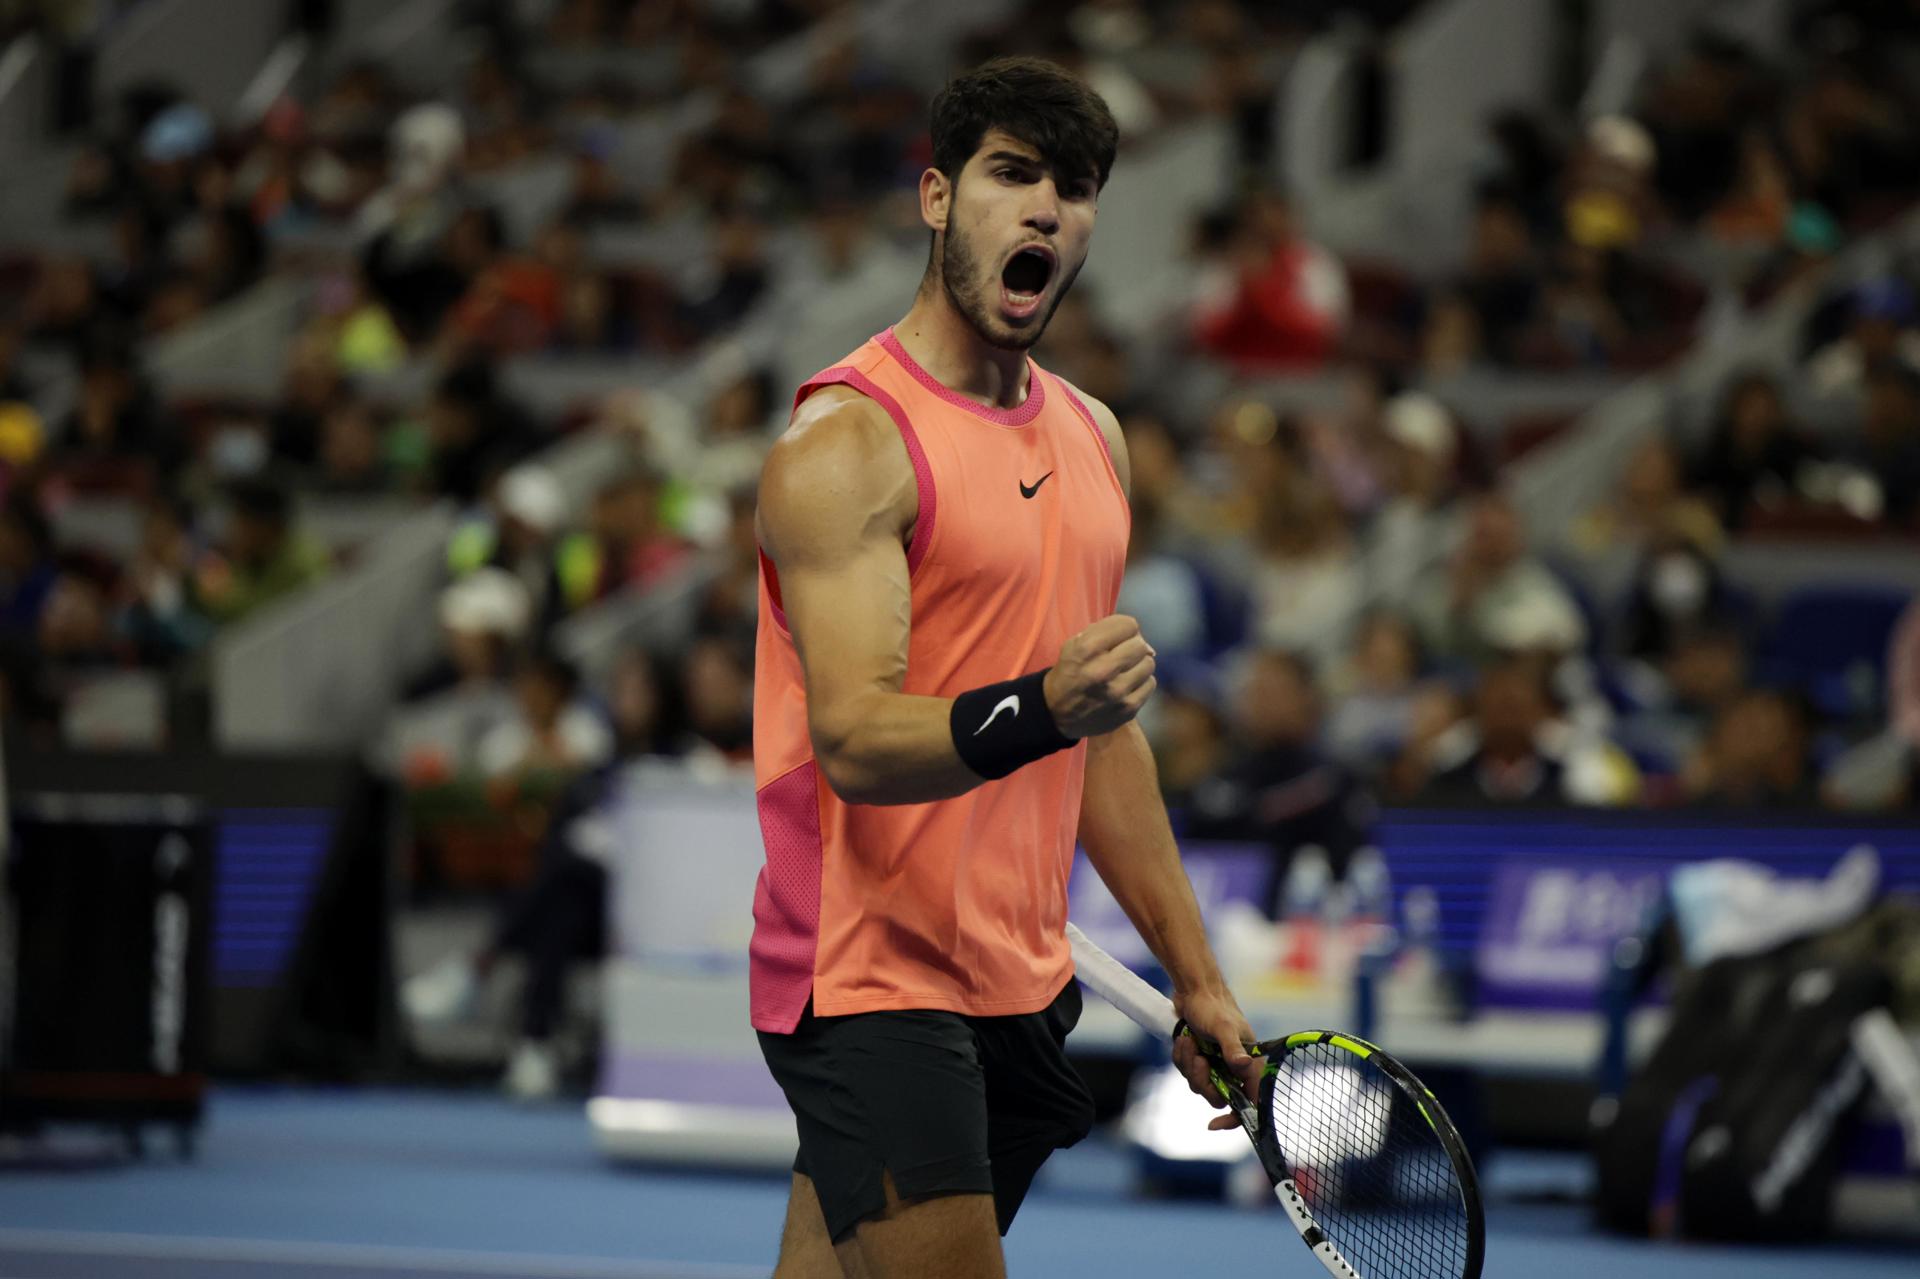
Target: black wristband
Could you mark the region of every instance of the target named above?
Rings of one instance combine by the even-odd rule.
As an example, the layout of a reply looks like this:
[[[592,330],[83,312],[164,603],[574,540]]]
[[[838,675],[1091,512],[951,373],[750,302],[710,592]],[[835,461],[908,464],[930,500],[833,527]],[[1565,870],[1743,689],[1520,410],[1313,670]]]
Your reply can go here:
[[[1046,668],[1021,677],[967,691],[953,701],[948,722],[957,754],[969,769],[988,781],[1004,777],[1023,766],[1074,744],[1074,740],[1060,733],[1043,694]]]

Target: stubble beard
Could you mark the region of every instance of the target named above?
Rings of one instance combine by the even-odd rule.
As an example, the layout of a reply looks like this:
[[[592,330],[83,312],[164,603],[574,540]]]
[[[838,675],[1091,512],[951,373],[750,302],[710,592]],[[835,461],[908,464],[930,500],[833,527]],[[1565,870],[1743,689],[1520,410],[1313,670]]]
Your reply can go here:
[[[988,346],[1004,351],[1027,351],[1040,340],[1058,306],[1070,290],[1085,260],[1060,282],[1038,323],[1024,329],[1014,329],[995,317],[990,296],[996,283],[983,275],[980,262],[967,240],[950,226],[941,236],[941,249],[938,259],[942,285],[953,308]]]

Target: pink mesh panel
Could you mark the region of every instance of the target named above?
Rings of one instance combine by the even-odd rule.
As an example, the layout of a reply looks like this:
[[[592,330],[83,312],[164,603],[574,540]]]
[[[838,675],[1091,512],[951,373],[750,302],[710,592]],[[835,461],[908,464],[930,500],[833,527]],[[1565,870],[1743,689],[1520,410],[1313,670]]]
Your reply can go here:
[[[757,882],[754,903],[755,926],[750,946],[750,1021],[756,1029],[773,1033],[792,1033],[811,995],[819,922],[822,850],[815,762],[809,761],[760,788],[756,799],[767,859]]]

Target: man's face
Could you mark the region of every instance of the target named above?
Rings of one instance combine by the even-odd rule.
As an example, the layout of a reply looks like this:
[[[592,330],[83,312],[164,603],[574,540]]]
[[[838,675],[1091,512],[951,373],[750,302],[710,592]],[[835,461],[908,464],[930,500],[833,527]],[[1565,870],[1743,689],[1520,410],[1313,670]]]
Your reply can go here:
[[[1319,719],[1317,699],[1314,692],[1291,664],[1275,660],[1259,659],[1249,669],[1240,692],[1239,711],[1242,730],[1249,739],[1261,745],[1277,745],[1310,741],[1317,735]]]
[[[1503,668],[1489,673],[1484,677],[1478,698],[1478,717],[1483,744],[1494,750],[1511,751],[1530,748],[1541,723],[1548,717],[1549,709],[1536,679],[1521,668]]]
[[[1037,342],[1086,259],[1096,213],[1098,180],[1092,175],[1068,177],[1049,170],[1034,148],[996,129],[988,132],[955,181],[932,169],[922,176],[922,218],[942,236],[939,247],[943,284],[953,305],[989,345],[1006,350],[1025,350]]]
[[[279,543],[280,530],[275,523],[256,515],[236,512],[232,518],[229,534],[229,546],[232,557],[242,565],[253,567],[264,563],[271,558]]]

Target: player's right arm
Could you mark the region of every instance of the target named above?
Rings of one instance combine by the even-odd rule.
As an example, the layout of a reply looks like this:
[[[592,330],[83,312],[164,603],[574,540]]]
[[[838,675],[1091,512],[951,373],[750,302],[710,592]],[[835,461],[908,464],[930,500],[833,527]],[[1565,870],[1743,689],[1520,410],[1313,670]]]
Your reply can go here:
[[[954,745],[954,699],[904,694],[912,606],[906,548],[919,509],[914,472],[898,430],[884,411],[856,392],[830,386],[806,399],[763,466],[757,517],[760,544],[778,572],[782,603],[803,669],[813,752],[833,791],[849,803],[904,805],[960,795],[984,781]],[[1116,616],[1103,619],[1068,641],[1044,682],[1045,703],[1060,734],[1074,738],[1107,732],[1131,720],[1154,687],[1152,653],[1132,619]]]

